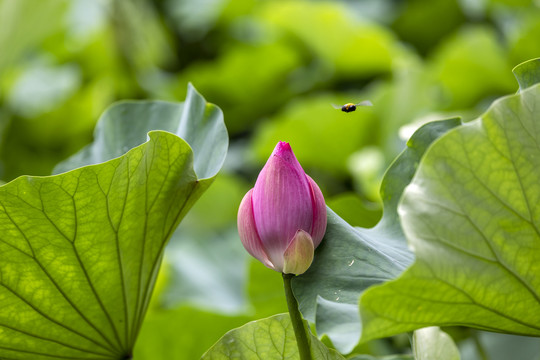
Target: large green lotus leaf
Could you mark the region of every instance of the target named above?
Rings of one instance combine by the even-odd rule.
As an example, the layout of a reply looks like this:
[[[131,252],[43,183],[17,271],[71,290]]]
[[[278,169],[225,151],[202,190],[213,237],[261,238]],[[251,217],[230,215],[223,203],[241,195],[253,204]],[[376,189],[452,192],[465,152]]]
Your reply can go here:
[[[210,184],[213,179],[198,179],[193,169],[193,155],[190,146],[183,140],[167,132],[155,131],[149,133],[149,141],[131,150],[122,156],[104,163],[80,168],[60,175],[47,177],[21,177],[0,188],[0,352],[0,359],[126,359],[130,356],[150,298],[166,242],[182,218],[200,195]]]
[[[193,86],[189,85],[185,103],[174,103],[159,101],[127,101],[118,103],[110,107],[101,117],[95,130],[93,143],[84,148],[79,152],[60,164],[55,169],[55,174],[82,166],[103,162],[119,156],[123,154],[130,149],[141,144],[147,140],[147,133],[152,130],[164,130],[177,135],[189,143],[193,150],[194,158],[194,170],[199,178],[210,178],[218,172],[224,160],[228,145],[228,136],[223,120],[223,114],[217,106],[209,103],[197,92]]]
[[[294,359],[298,357],[298,350],[294,331],[290,319],[289,314],[280,314],[268,318],[251,322],[239,328],[232,330],[226,334],[211,348],[203,355],[202,360],[257,359],[273,360],[290,359]],[[312,356],[313,360],[343,360],[346,359],[333,349],[329,349],[314,336],[310,335],[308,339],[310,343]]]
[[[369,286],[394,279],[413,261],[413,256],[407,245],[398,220],[397,205],[404,188],[409,184],[415,172],[418,162],[430,144],[442,134],[461,123],[457,118],[425,124],[408,141],[408,147],[396,160],[388,170],[381,185],[381,196],[383,200],[383,219],[373,228],[369,229],[352,227],[336,215],[332,210],[328,209],[328,222],[326,234],[321,244],[317,249],[313,263],[306,273],[293,279],[293,288],[303,314],[310,321],[316,321],[318,334],[326,333],[341,352],[350,352],[358,341],[361,329],[358,314],[358,300],[361,293]]]
[[[386,336],[430,325],[463,325],[493,331],[535,336],[540,336],[540,318],[536,315],[540,310],[540,230],[540,149],[538,145],[540,134],[540,86],[536,85],[511,96],[500,99],[481,117],[448,133],[432,145],[424,156],[414,179],[405,191],[399,209],[402,225],[410,245],[415,250],[416,262],[399,279],[368,290],[361,298],[361,313],[363,325],[363,340]]]
[[[521,91],[531,86],[540,82],[540,58],[535,58],[522,63],[516,66],[512,71],[517,80]]]
[[[222,236],[231,241],[216,238],[215,230],[210,229],[236,218],[236,208],[231,203],[239,203],[244,192],[239,184],[222,177],[201,200],[195,214],[184,219],[191,223],[181,231],[176,231],[173,236],[171,250],[168,254],[171,266],[170,286],[165,290],[164,301],[169,307],[175,303],[193,300],[205,306],[216,305],[220,311],[236,311],[243,303],[242,293],[236,291],[243,286],[244,272],[241,267],[234,267],[230,264],[244,261],[246,253],[227,246],[232,242],[231,235]],[[96,128],[94,142],[54,169],[59,172],[85,165],[104,161],[120,155],[128,149],[145,141],[148,131],[155,129],[167,130],[176,134],[186,140],[194,148],[195,170],[199,178],[213,176],[220,168],[225,156],[228,143],[227,131],[224,125],[222,112],[217,106],[208,103],[190,84],[185,103],[173,103],[158,101],[121,102],[114,105],[103,114]],[[209,286],[202,281],[194,282],[192,274],[198,271],[198,277],[205,275],[221,287]],[[226,300],[212,296],[221,289],[227,291]],[[204,217],[205,222],[201,225],[200,220]]]

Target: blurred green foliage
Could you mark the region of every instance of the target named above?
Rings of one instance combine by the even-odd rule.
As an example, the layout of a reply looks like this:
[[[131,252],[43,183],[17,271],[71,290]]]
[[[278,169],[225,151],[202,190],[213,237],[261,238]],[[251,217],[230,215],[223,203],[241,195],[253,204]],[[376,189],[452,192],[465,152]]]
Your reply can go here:
[[[175,236],[190,238],[193,245],[211,247],[216,238],[239,247],[234,237],[236,207],[278,140],[289,141],[303,167],[320,185],[330,205],[350,223],[366,227],[375,224],[380,215],[379,182],[386,167],[401,150],[414,129],[426,121],[460,114],[468,121],[482,112],[495,97],[515,92],[518,88],[510,73],[514,65],[540,55],[540,9],[538,2],[523,0],[410,0],[313,1],[197,0],[0,0],[0,179],[7,182],[23,174],[48,175],[56,164],[91,141],[94,125],[102,111],[117,99],[142,98],[183,101],[189,81],[210,101],[222,107],[231,138],[230,150],[223,174],[186,219]],[[258,264],[241,259],[242,270],[232,277],[230,287],[245,290],[231,315],[199,305],[194,298],[170,297],[171,289],[199,271],[194,264],[190,271],[176,271],[171,255],[152,309],[138,346],[152,348],[150,338],[170,326],[168,337],[185,339],[167,355],[140,351],[142,358],[192,359],[201,354],[228,329],[254,319],[283,311],[285,304],[280,294],[268,301],[267,284],[280,288],[278,275]],[[330,105],[370,99],[375,106],[345,114]],[[201,330],[190,330],[185,327],[200,312]],[[206,330],[222,322],[224,328],[214,333]],[[223,251],[238,262],[238,251]],[[193,350],[181,352],[189,341]],[[195,290],[183,287],[179,295]],[[198,334],[192,342],[187,334]]]

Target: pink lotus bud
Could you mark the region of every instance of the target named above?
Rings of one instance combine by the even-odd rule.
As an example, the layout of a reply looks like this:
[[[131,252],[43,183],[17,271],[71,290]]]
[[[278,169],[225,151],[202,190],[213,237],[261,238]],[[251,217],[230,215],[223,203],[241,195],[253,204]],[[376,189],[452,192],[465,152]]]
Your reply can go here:
[[[318,186],[303,170],[288,143],[279,142],[258,177],[254,187],[244,197],[240,205],[238,215],[238,228],[241,241],[248,252],[268,267],[279,272],[297,274],[303,274],[309,267],[313,259],[314,250],[320,243],[325,233],[327,221],[326,214],[326,208],[323,196]]]

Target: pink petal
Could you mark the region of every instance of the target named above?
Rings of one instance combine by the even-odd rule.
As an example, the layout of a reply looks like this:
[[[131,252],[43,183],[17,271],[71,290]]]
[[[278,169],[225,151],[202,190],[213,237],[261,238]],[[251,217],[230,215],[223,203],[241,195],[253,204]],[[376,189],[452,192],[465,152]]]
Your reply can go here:
[[[313,206],[313,225],[311,233],[315,249],[319,245],[323,238],[326,230],[327,222],[327,218],[326,207],[325,203],[324,198],[320,189],[313,179],[306,174],[311,190]]]
[[[252,197],[253,189],[251,189],[243,198],[238,210],[237,223],[239,235],[242,243],[245,248],[251,255],[259,260],[266,266],[272,269],[275,269],[273,265],[269,260],[258,234],[255,223],[253,214]]]
[[[312,228],[313,217],[311,188],[303,170],[287,143],[280,142],[277,146],[261,172],[254,187],[252,200],[254,219],[259,237],[270,260],[274,265],[276,269],[283,266],[283,254],[296,233],[300,229],[310,232]]]

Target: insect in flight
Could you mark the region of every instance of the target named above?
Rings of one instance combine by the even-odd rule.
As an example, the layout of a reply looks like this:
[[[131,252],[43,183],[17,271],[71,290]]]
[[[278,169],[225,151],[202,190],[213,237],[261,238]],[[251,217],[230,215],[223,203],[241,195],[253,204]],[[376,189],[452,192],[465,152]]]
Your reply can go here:
[[[356,104],[352,103],[347,103],[341,106],[333,104],[331,105],[336,109],[341,109],[341,111],[348,113],[354,111],[355,111],[357,106],[371,106],[373,105],[370,100],[366,100]]]

